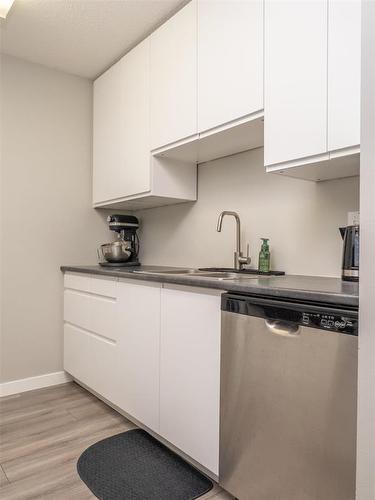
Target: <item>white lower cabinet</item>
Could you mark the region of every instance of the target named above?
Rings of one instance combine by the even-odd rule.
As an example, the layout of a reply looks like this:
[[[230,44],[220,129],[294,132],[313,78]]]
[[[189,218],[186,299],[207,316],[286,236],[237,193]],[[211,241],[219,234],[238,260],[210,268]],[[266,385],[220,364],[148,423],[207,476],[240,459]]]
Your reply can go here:
[[[220,307],[220,291],[162,284],[138,280],[108,279],[67,273],[65,277],[64,304],[64,368],[68,373],[140,423],[150,429],[207,469],[218,476],[219,442],[220,343],[221,316]]]
[[[85,329],[89,329],[90,325],[90,305],[91,297],[87,293],[83,293],[80,291],[74,291],[69,289],[65,289],[64,294],[64,321],[68,322],[73,325],[77,325]]]
[[[169,441],[212,472],[218,475],[219,441],[219,406],[220,374],[220,298],[221,292],[209,290],[166,285],[162,290],[161,311],[160,381],[160,434]]]
[[[115,323],[117,284],[117,279],[94,277],[67,273],[64,282],[64,369],[74,377],[108,400],[113,401],[116,392],[114,381],[116,375],[115,371],[116,351],[116,331],[114,327]]]
[[[118,328],[117,373],[117,391],[115,403],[124,411],[157,433],[159,428],[159,360],[160,338],[160,301],[161,285],[157,283],[129,280],[125,281],[121,280],[118,285],[118,306],[116,323]]]
[[[109,401],[113,401],[115,394],[113,381],[115,376],[114,365],[116,357],[116,344],[111,340],[96,336],[76,326],[66,323],[64,326],[64,369],[74,377],[102,396]]]
[[[90,335],[85,331],[75,326],[65,322],[64,327],[64,369],[77,379],[86,384],[89,385],[90,375],[90,371],[92,370],[92,366],[90,363]]]

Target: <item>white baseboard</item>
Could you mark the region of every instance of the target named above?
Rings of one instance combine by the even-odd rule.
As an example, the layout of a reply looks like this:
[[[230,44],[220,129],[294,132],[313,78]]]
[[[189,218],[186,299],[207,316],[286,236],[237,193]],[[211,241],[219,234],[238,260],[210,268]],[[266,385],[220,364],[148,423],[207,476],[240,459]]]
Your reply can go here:
[[[43,375],[26,378],[3,383],[0,384],[0,397],[4,397],[32,390],[39,389],[68,382],[72,380],[71,376],[64,371],[58,371],[60,372],[48,373]]]

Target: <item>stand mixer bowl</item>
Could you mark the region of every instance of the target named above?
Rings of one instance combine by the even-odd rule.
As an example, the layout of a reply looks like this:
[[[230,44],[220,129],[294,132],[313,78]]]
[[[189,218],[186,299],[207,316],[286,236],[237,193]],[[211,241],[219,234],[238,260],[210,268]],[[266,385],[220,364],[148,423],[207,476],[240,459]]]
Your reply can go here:
[[[99,260],[103,259],[108,262],[113,263],[125,262],[129,260],[132,254],[131,242],[121,240],[101,245],[98,249],[98,254]]]

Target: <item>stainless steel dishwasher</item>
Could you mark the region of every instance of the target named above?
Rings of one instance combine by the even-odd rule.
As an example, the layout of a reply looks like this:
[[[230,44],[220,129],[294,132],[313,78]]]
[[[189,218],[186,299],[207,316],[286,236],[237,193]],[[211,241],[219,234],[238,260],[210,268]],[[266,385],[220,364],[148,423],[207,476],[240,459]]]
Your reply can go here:
[[[239,500],[355,500],[355,475],[358,314],[357,310],[228,294],[222,296],[221,393],[220,452],[219,483]]]

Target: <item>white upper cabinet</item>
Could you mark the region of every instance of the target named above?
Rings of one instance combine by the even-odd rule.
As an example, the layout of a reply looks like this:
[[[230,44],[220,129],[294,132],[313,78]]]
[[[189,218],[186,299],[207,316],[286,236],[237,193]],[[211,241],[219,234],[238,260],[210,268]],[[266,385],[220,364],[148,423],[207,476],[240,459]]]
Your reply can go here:
[[[328,17],[329,21],[328,68],[328,150],[332,151],[360,145],[360,100],[361,48],[361,0],[330,0]]]
[[[143,192],[150,189],[150,158],[149,149],[150,141],[149,118],[149,48],[150,40],[146,39],[124,57],[124,71],[125,91],[123,95],[124,123],[123,149],[124,159],[124,168],[119,173],[118,182],[126,188],[122,196]]]
[[[263,110],[263,0],[198,0],[198,125],[199,133]]]
[[[197,26],[197,3],[193,0],[153,33],[151,37],[151,83],[150,87],[151,105],[151,149],[153,150],[191,136],[197,133]]]
[[[265,165],[271,165],[327,152],[327,27],[328,20],[326,0],[304,1],[296,1],[266,0],[265,7],[265,94],[264,153]]]
[[[126,186],[119,186],[117,172],[124,168],[125,156],[122,143],[124,135],[124,109],[123,105],[124,83],[124,60],[121,60],[95,81],[94,86],[93,129],[93,203],[115,198],[121,195],[121,188],[126,190]]]
[[[125,56],[94,82],[94,124],[93,147],[93,203],[95,207],[101,207],[121,209],[135,209],[196,200],[196,166],[192,163],[188,164],[161,158],[152,158],[150,143],[150,38],[147,38]]]
[[[264,157],[267,170],[312,180],[320,180],[359,175],[360,113],[361,10],[361,0],[319,0],[302,2],[279,0],[265,0],[265,116]]]
[[[94,191],[93,195],[94,203],[120,198],[150,190],[149,118],[149,39],[146,39],[94,82]]]

